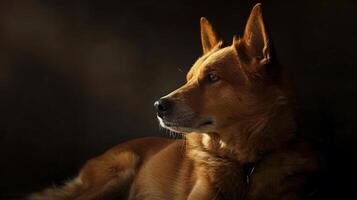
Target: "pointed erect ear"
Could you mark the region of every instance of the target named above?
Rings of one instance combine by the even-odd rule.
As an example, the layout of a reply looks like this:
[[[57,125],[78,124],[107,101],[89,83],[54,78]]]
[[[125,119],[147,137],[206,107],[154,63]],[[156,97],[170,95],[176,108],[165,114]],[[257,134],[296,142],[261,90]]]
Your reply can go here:
[[[208,52],[217,45],[219,41],[218,40],[216,35],[211,25],[207,19],[203,17],[202,16],[200,20],[201,34],[201,40],[204,54]]]
[[[268,36],[267,35],[262,15],[262,11],[261,4],[256,4],[252,10],[246,25],[242,41],[247,51],[246,53],[250,58],[259,62],[265,63],[269,62],[270,57],[269,46]]]

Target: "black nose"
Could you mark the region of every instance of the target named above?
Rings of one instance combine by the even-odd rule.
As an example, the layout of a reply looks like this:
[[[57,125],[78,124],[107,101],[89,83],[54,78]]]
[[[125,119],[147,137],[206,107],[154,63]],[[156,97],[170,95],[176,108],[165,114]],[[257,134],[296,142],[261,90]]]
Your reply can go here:
[[[154,106],[159,117],[162,117],[168,114],[172,109],[173,105],[172,101],[166,98],[162,98],[160,99],[154,103]]]

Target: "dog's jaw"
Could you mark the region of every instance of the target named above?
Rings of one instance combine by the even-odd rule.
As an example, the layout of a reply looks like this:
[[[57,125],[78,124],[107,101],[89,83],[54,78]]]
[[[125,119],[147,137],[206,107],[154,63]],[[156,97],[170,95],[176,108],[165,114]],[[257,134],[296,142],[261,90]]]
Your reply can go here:
[[[165,120],[158,116],[157,116],[160,126],[173,132],[180,133],[184,133],[182,134],[193,132],[203,132],[201,133],[208,132],[212,132],[214,129],[214,124],[215,124],[213,119],[205,119],[204,122],[198,123],[199,124],[196,128],[196,126],[192,127],[183,126],[179,124],[171,124],[164,121]]]

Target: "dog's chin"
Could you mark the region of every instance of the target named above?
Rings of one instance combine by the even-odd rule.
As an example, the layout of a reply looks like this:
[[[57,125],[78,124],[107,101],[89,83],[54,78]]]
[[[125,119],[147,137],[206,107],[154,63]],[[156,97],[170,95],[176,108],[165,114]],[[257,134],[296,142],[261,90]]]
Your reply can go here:
[[[213,132],[214,130],[214,121],[209,119],[204,120],[203,119],[201,123],[196,123],[197,125],[190,126],[181,124],[179,123],[175,123],[167,121],[159,117],[157,117],[159,121],[160,125],[160,126],[173,132],[187,134],[185,133],[196,132]]]

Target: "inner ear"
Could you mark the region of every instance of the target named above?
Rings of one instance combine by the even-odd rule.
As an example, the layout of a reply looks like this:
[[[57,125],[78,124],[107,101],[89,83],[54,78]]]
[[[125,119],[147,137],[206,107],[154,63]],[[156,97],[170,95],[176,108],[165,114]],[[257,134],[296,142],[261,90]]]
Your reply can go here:
[[[203,51],[204,54],[208,52],[216,46],[219,42],[219,41],[215,32],[212,26],[206,18],[202,17],[200,21],[201,33],[201,39]]]
[[[262,15],[262,11],[261,4],[256,4],[252,10],[246,25],[244,33],[242,40],[246,47],[247,53],[251,59],[254,59],[259,61],[262,62],[262,61],[267,62],[269,59],[269,51],[268,36],[266,32]]]

